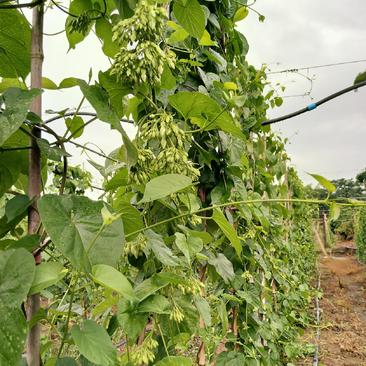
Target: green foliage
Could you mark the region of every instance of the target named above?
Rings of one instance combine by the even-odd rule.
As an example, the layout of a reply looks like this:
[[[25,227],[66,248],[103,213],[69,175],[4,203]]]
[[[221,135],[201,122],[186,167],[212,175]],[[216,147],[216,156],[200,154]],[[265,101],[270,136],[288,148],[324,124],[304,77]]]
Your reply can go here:
[[[354,84],[356,84],[366,81],[366,71],[359,73],[355,79],[354,82]]]
[[[249,46],[245,36],[235,29],[235,22],[244,20],[250,10],[246,1],[226,2],[189,0],[155,1],[104,1],[72,0],[69,10],[73,15],[66,20],[66,36],[72,49],[94,31],[101,42],[102,53],[111,58],[111,69],[100,71],[94,83],[72,77],[63,80],[57,88],[79,87],[83,98],[77,109],[67,106],[46,123],[28,111],[29,104],[40,91],[28,90],[17,74],[7,75],[1,84],[3,110],[1,114],[0,192],[2,199],[0,275],[1,313],[12,314],[0,326],[0,357],[8,357],[16,365],[23,349],[26,329],[25,320],[19,308],[27,295],[40,292],[42,307],[30,324],[42,323],[44,344],[41,357],[44,365],[56,365],[192,365],[200,346],[206,364],[229,365],[286,365],[294,358],[299,329],[308,323],[308,309],[313,293],[310,284],[314,261],[311,227],[312,212],[304,203],[284,202],[293,198],[301,200],[305,193],[295,171],[289,168],[283,141],[266,127],[262,128],[268,108],[281,105],[283,101],[264,91],[267,84],[265,68],[258,70],[245,61]],[[79,167],[67,166],[69,144],[82,135],[86,123],[78,114],[85,98],[97,115],[97,123],[105,122],[121,134],[121,143],[102,163],[89,160],[104,179],[99,202],[82,196],[90,190],[92,177]],[[36,138],[45,171],[48,166],[52,182],[43,179],[45,193],[39,200],[27,198],[29,133],[34,125],[50,133],[57,141]],[[29,204],[37,204],[42,223],[33,236],[25,234],[25,218]],[[133,141],[121,126],[121,118],[133,118],[137,133]],[[53,129],[51,121],[64,119],[65,135],[60,137]],[[336,195],[333,185],[321,177],[314,176],[324,187]],[[42,263],[36,267],[31,252],[42,253]],[[44,87],[55,89],[54,83],[45,78]],[[86,151],[105,156],[87,144]],[[226,351],[218,355],[217,351],[224,343]],[[6,344],[8,339],[18,339],[16,344]],[[0,70],[6,59],[0,54]]]
[[[1,96],[0,103],[1,106],[5,105],[5,110],[1,112],[0,119],[0,146],[2,146],[11,135],[19,129],[26,117],[29,106],[32,101],[36,96],[40,94],[40,91],[34,90],[29,91],[15,88],[10,88],[5,91]]]
[[[146,184],[144,195],[140,203],[145,203],[154,201],[168,196],[174,193],[184,190],[192,185],[192,180],[188,177],[182,175],[174,174],[167,175],[163,175],[153,179]]]
[[[206,21],[204,11],[200,4],[197,0],[179,0],[174,2],[173,7],[173,11],[176,18],[180,24],[189,34],[198,39],[202,39],[201,38],[205,29],[205,25]]]
[[[113,366],[116,364],[117,354],[116,350],[111,341],[105,329],[93,321],[91,320],[85,320],[80,326],[75,324],[71,331],[72,337],[80,353],[90,361],[96,364],[108,366]]]
[[[87,272],[91,272],[91,266],[97,264],[104,264],[116,266],[121,252],[124,239],[123,227],[121,219],[117,220],[109,226],[104,226],[101,211],[103,204],[102,202],[93,202],[89,198],[70,195],[66,196],[46,195],[39,200],[38,206],[43,224],[55,245],[76,268]]]
[[[10,307],[1,301],[0,304],[0,315],[1,319],[0,328],[0,365],[16,365],[19,363],[23,349],[27,334],[27,324],[24,315],[20,309]]]
[[[0,22],[1,26],[0,33],[0,50],[1,54],[0,61],[0,77],[7,78],[20,78],[25,79],[30,71],[30,58],[31,30],[28,22],[24,15],[15,9],[7,10],[2,9],[0,12]]]
[[[357,217],[356,228],[356,232],[355,236],[357,248],[357,255],[360,261],[365,262],[366,262],[366,210],[363,208],[359,210]]]

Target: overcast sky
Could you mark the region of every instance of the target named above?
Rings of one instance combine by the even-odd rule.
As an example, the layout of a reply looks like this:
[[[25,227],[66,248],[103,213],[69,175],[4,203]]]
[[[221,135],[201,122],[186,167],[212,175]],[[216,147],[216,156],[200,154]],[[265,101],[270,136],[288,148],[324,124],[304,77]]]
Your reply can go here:
[[[366,26],[364,18],[366,11],[366,0],[354,0],[346,5],[344,1],[324,0],[258,0],[255,8],[266,16],[265,23],[259,23],[257,14],[251,13],[237,28],[245,34],[250,44],[249,61],[258,67],[265,62],[272,71],[293,68],[356,60],[366,59]],[[366,166],[366,87],[356,93],[352,92],[326,104],[314,111],[277,125],[274,129],[290,140],[288,151],[294,164],[306,182],[311,182],[304,172],[315,172],[329,178],[352,177]],[[108,60],[102,55],[97,39],[90,37],[67,54],[68,45],[64,34],[54,37],[45,37],[45,55],[44,74],[59,83],[64,77],[75,76],[87,79],[90,66],[96,75],[99,70],[108,68]],[[285,96],[303,94],[309,91],[312,85],[311,97],[317,100],[352,84],[355,77],[359,72],[366,70],[366,62],[355,64],[310,70],[301,72],[313,80],[311,84],[307,78],[292,73],[284,74],[274,74],[268,77],[274,83],[279,82],[286,87]],[[93,141],[108,153],[121,143],[118,134],[110,131],[107,125],[99,124],[89,127],[79,142]],[[44,109],[60,109],[78,104],[80,95],[75,88],[62,91],[47,92],[44,101]],[[286,98],[282,107],[270,111],[269,117],[279,116],[303,107],[311,102],[310,96]],[[46,15],[45,32],[55,32],[62,29],[65,18],[63,14],[54,10]],[[132,134],[132,129],[127,126],[128,131]]]

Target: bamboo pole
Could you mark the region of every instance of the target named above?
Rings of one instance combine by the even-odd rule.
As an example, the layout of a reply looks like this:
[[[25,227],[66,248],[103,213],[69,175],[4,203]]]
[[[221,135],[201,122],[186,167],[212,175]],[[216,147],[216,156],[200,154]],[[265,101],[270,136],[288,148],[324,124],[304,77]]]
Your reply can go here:
[[[33,8],[32,19],[31,62],[31,88],[41,88],[43,57],[43,4]],[[40,195],[41,189],[41,154],[35,139],[31,137],[31,147],[29,155],[29,170],[28,193],[29,197],[37,199]],[[40,366],[40,326],[38,323],[30,329],[27,340],[27,354],[26,354],[28,366]],[[36,206],[36,202],[29,210],[28,217],[28,233],[33,234],[37,232],[40,222],[40,218]],[[34,294],[27,299],[26,310],[27,308],[27,319],[30,320],[40,310],[40,294]],[[41,95],[36,97],[31,106],[30,111],[42,117],[42,100]],[[41,137],[41,132],[36,126],[32,130],[32,136]],[[41,257],[39,253],[35,257],[36,264],[41,263]]]

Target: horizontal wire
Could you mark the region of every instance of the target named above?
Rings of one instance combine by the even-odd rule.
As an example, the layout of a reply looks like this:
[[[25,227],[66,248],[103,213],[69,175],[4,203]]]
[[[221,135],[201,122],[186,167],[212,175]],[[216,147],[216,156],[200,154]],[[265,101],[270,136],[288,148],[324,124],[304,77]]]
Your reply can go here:
[[[293,118],[304,113],[311,111],[315,109],[321,105],[330,101],[331,100],[356,89],[366,86],[366,81],[363,81],[341,90],[326,97],[314,103],[309,104],[307,107],[301,109],[286,115],[269,120],[262,122],[262,126],[270,125],[276,123],[289,119]]]
[[[271,71],[266,74],[268,75],[279,74],[284,73],[288,73],[314,69],[324,68],[338,66],[351,64],[362,63],[366,62],[366,59],[360,59],[362,60],[357,60],[341,62],[333,63],[318,65],[308,66],[303,67],[286,69],[275,71]]]

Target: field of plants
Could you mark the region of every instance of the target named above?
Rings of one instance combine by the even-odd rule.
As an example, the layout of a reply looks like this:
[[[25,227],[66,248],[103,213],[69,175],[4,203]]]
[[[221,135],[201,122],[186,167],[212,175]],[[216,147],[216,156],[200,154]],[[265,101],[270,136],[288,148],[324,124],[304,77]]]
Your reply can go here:
[[[72,0],[68,7],[57,1],[34,0],[30,3],[0,1],[0,366],[176,366],[205,365],[228,366],[290,366],[315,349],[302,341],[300,336],[309,324],[314,324],[313,300],[319,295],[316,287],[316,254],[313,235],[313,217],[319,214],[319,205],[327,208],[332,219],[338,219],[340,207],[359,203],[329,200],[336,187],[321,176],[313,175],[326,191],[325,197],[309,198],[297,172],[290,166],[283,139],[261,124],[267,119],[267,110],[281,105],[283,101],[268,85],[265,67],[258,69],[247,63],[248,41],[235,27],[251,12],[257,13],[255,5],[244,0]],[[58,84],[42,75],[44,21],[51,11],[66,17],[65,32],[71,50],[93,34],[100,40],[100,51],[111,61],[108,69],[90,71],[88,80],[71,75]],[[108,156],[98,148],[98,140],[84,145],[77,142],[87,128],[98,130],[101,123],[120,133],[120,142]],[[80,98],[47,116],[42,107],[42,97],[51,91],[62,90],[66,93],[71,89],[80,91]],[[70,163],[70,148],[87,153],[89,162],[103,178],[102,186],[94,187],[91,173]],[[360,215],[357,241],[366,243],[366,216]],[[135,125],[135,137],[126,133],[126,126]],[[360,257],[364,259],[366,244],[359,248]],[[258,27],[265,18],[258,13]],[[93,112],[82,111],[87,104]]]

